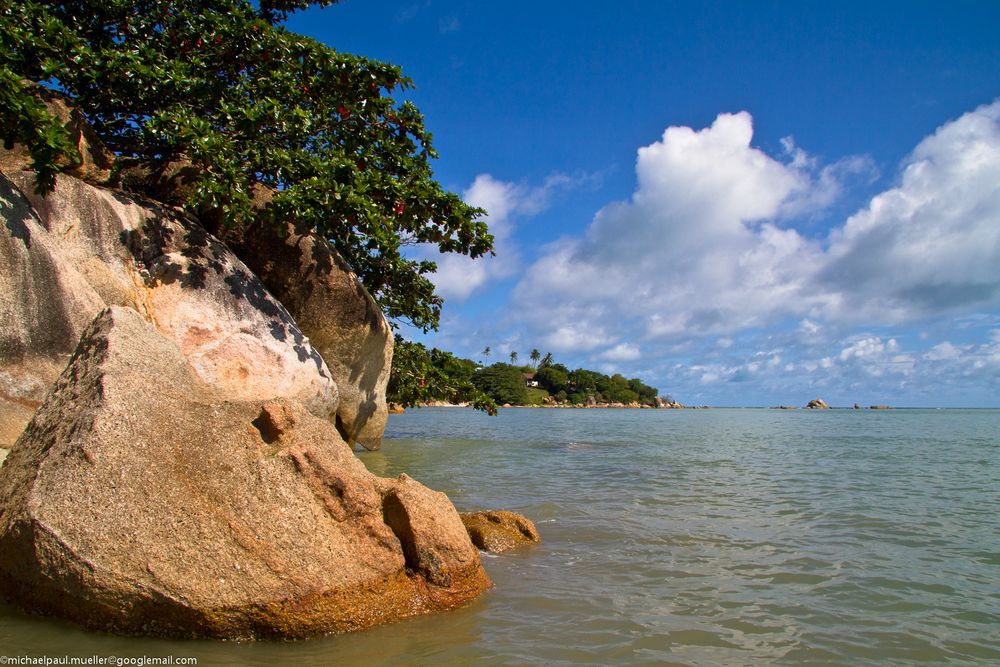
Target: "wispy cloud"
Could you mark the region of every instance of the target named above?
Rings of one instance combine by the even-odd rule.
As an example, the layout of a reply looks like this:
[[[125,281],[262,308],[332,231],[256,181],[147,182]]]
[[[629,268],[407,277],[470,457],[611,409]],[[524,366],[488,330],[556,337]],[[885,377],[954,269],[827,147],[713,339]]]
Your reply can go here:
[[[463,198],[467,203],[485,210],[487,214],[486,220],[495,239],[495,255],[474,260],[460,255],[440,255],[433,245],[420,249],[421,256],[435,260],[438,265],[437,273],[431,276],[440,294],[446,299],[461,302],[492,281],[512,277],[522,268],[522,253],[513,236],[518,221],[528,219],[548,209],[554,196],[593,183],[598,176],[587,174],[572,175],[557,173],[549,176],[539,185],[503,181],[489,174],[480,174],[463,193]]]
[[[419,15],[421,11],[431,6],[430,0],[425,1],[427,2],[410,4],[399,9],[396,13],[394,17],[395,22],[400,23],[406,23],[414,19]]]
[[[459,19],[456,17],[452,16],[440,19],[438,25],[439,33],[444,34],[456,32],[460,30],[461,26]]]

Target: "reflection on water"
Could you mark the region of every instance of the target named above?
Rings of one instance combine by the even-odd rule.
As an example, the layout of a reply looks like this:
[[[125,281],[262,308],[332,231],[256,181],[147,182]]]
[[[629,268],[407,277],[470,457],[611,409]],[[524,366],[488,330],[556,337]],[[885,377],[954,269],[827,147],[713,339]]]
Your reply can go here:
[[[301,665],[740,664],[983,664],[1000,660],[1000,411],[797,412],[757,410],[662,411],[644,410],[505,410],[496,419],[466,410],[427,409],[392,416],[383,451],[358,454],[372,472],[389,477],[404,472],[450,495],[459,509],[512,508],[535,519],[544,542],[532,548],[483,560],[497,587],[464,609],[350,635],[293,643],[178,642],[109,637],[0,609],[0,654],[196,656],[200,665]]]

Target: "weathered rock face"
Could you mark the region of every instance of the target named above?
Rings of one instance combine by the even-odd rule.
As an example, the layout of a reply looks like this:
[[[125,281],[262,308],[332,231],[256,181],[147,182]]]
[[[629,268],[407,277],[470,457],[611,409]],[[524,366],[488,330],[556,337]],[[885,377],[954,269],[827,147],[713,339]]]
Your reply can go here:
[[[257,227],[251,230],[236,244],[236,249],[267,287],[291,313],[298,325],[325,360],[340,391],[340,402],[336,419],[337,428],[350,445],[356,442],[371,450],[380,448],[388,413],[385,392],[389,377],[393,351],[392,331],[381,310],[345,262],[328,243],[313,234],[297,234],[290,225],[286,237],[280,238],[271,228]]]
[[[289,397],[300,401],[319,417],[333,419],[338,407],[337,387],[325,363],[285,309],[230,250],[198,226],[148,202],[140,201],[60,175],[55,191],[43,199],[33,194],[33,176],[26,171],[0,176],[0,205],[6,224],[0,227],[0,317],[5,324],[0,333],[0,437],[18,433],[46,390],[64,366],[87,323],[108,304],[130,306],[176,342],[200,378],[238,400]]]
[[[58,119],[67,130],[79,153],[79,160],[73,163],[64,162],[64,168],[67,173],[92,183],[105,183],[110,176],[115,157],[88,124],[82,111],[73,105],[61,94],[43,86],[26,82],[33,87],[35,97],[44,104],[48,112]],[[29,168],[33,160],[25,147],[16,145],[11,149],[0,148],[0,170],[11,173]]]
[[[810,400],[806,407],[810,409],[830,409],[830,406],[822,399],[814,399]]]
[[[492,510],[460,514],[461,519],[473,543],[478,548],[488,552],[498,553],[522,546],[538,542],[540,538],[538,531],[532,522],[521,514],[503,510]]]
[[[289,311],[300,328],[324,359],[340,391],[340,401],[335,425],[350,445],[357,443],[371,450],[379,449],[388,413],[385,392],[389,377],[393,348],[392,331],[381,310],[342,257],[323,239],[311,233],[301,234],[290,224],[280,237],[269,224],[259,224],[230,232],[226,240],[269,290]],[[163,164],[148,165],[136,164],[125,168],[121,175],[123,185],[134,190],[144,192],[158,201],[181,205],[200,171],[192,162],[182,160]],[[261,212],[270,204],[274,192],[258,184],[255,191],[255,206]]]
[[[417,613],[460,605],[490,585],[460,519],[447,497],[403,476],[393,481],[369,474],[329,422],[316,418],[293,399],[235,401],[203,381],[178,346],[131,309],[114,307],[102,313],[85,332],[74,355],[0,469],[0,591],[26,609],[59,615],[92,627],[132,633],[224,637],[294,637],[363,628]]]

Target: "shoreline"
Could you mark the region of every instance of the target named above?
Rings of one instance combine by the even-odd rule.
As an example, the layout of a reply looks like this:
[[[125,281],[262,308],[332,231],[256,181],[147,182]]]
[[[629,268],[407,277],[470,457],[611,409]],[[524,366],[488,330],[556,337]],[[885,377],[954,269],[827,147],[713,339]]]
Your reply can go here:
[[[808,408],[803,406],[758,406],[716,405],[663,407],[599,404],[595,405],[511,405],[497,406],[502,409],[607,409],[618,410],[622,409],[645,410],[764,410],[774,411],[820,413],[827,412],[885,412],[919,410],[934,411],[957,410],[1000,410],[1000,406],[991,407],[945,406],[904,406],[866,407],[854,408],[850,406],[833,406],[823,409]],[[430,408],[466,408],[473,409],[470,405],[439,402],[433,402],[412,406],[406,409],[397,408],[392,414],[399,414],[409,409]]]

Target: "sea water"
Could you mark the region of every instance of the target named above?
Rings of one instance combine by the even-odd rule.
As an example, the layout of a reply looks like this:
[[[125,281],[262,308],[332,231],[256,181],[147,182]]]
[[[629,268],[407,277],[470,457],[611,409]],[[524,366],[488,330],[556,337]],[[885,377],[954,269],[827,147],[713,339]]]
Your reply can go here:
[[[57,621],[27,617],[0,607],[0,655],[198,657],[198,665],[831,665],[1000,664],[1000,410],[607,410],[507,409],[495,418],[465,409],[415,409],[391,418],[382,451],[358,453],[372,472],[389,477],[403,472],[449,495],[459,510],[498,508],[517,510],[535,521],[543,540],[535,546],[482,559],[496,587],[464,608],[352,634],[297,642],[240,643],[128,639],[86,632]]]

